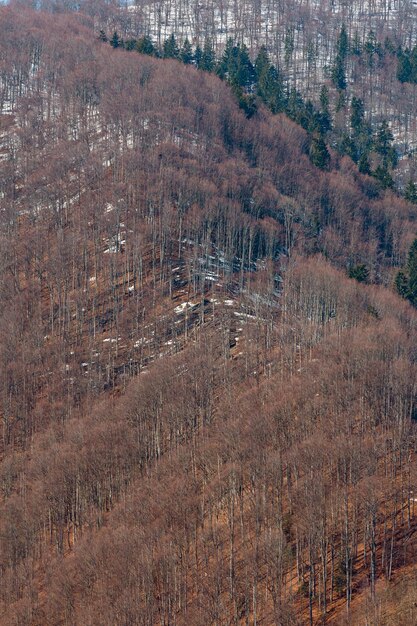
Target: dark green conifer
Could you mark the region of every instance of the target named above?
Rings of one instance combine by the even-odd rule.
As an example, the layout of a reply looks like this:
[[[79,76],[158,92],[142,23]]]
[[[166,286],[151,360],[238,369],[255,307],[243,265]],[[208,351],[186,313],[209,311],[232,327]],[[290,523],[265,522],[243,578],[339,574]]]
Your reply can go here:
[[[409,50],[402,51],[401,47],[398,53],[397,68],[397,78],[401,83],[411,82],[412,71],[412,67],[410,58],[410,54]]]
[[[351,127],[356,134],[360,133],[362,129],[364,121],[364,105],[362,99],[354,96],[353,95],[351,103],[351,114],[350,121]]]
[[[197,68],[200,69],[201,69],[202,52],[201,48],[197,43],[194,54],[194,62]]]
[[[182,48],[181,46],[180,57],[181,61],[185,64],[191,64],[193,61],[194,55],[193,57],[192,47],[188,39],[189,38],[186,38],[183,43]]]
[[[313,137],[311,142],[310,149],[309,153],[310,159],[313,164],[321,169],[327,169],[329,165],[330,161],[330,155],[322,135],[318,135]]]
[[[212,43],[209,39],[206,39],[203,47],[200,64],[199,65],[199,69],[209,72],[213,72],[215,67],[215,55]]]
[[[110,41],[110,45],[115,49],[119,47],[120,45],[120,39],[118,34],[115,30]]]
[[[172,34],[163,42],[163,58],[170,58],[179,59],[179,51],[175,36],[176,35]]]
[[[408,280],[409,298],[411,302],[415,306],[417,306],[417,239],[415,239],[409,251],[407,267],[408,273]]]
[[[408,201],[414,204],[417,204],[417,187],[415,183],[410,179],[405,189],[404,196]]]
[[[155,54],[156,50],[151,38],[145,35],[137,40],[136,45],[136,50],[140,53],[152,56]]]

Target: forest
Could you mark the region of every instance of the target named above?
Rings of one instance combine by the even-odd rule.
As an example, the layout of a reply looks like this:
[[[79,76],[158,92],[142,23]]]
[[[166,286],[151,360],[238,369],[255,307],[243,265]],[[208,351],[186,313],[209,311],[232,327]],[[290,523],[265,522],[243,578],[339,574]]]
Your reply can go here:
[[[217,42],[212,32],[188,33],[178,27],[190,8],[185,1],[169,5],[178,18],[162,28],[165,2],[128,7],[98,0],[76,4],[16,1],[0,7],[0,626],[415,626],[417,618],[417,196],[413,154],[406,155],[390,112],[370,111],[374,98],[353,75],[368,52],[354,53],[354,22],[370,38],[364,1],[355,14],[342,14],[328,42],[333,50],[328,69],[309,85],[296,70],[296,44],[287,60],[265,40],[264,21],[257,31],[251,4],[241,2],[242,38],[229,31]],[[404,20],[393,49],[376,28],[375,77],[380,92],[398,94],[395,109],[412,123],[416,41],[408,3],[383,3],[387,28]],[[291,28],[289,5],[325,15],[329,2],[263,4]],[[218,9],[236,30],[238,17],[220,3]],[[147,7],[160,13],[160,29],[145,19]],[[195,27],[211,23],[205,12],[192,20]],[[246,42],[247,31],[259,42]]]

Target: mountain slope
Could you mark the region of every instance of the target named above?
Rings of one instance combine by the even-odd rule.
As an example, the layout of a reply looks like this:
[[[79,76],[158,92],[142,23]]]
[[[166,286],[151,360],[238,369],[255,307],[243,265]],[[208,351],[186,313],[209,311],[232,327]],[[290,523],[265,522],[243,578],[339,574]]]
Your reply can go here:
[[[374,620],[380,596],[389,605],[390,581],[410,570],[415,554],[416,311],[393,292],[394,275],[405,262],[415,231],[415,207],[389,192],[381,193],[371,178],[361,176],[351,161],[332,154],[330,171],[317,170],[308,159],[306,133],[283,115],[273,116],[262,108],[250,121],[245,118],[228,86],[215,77],[177,63],[114,50],[96,40],[87,17],[44,14],[21,8],[0,8],[1,101],[0,250],[1,491],[0,540],[1,624],[278,624],[341,623],[349,604],[359,624],[367,610]],[[347,278],[347,270],[366,263],[368,285]]]

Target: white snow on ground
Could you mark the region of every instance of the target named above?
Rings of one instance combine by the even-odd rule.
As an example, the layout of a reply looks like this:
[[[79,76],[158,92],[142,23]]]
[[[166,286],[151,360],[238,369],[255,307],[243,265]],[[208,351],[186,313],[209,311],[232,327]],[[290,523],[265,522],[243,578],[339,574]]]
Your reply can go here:
[[[179,305],[174,308],[174,312],[177,314],[181,314],[182,313],[186,310],[190,308],[194,308],[196,305],[196,304],[190,301],[188,301]]]

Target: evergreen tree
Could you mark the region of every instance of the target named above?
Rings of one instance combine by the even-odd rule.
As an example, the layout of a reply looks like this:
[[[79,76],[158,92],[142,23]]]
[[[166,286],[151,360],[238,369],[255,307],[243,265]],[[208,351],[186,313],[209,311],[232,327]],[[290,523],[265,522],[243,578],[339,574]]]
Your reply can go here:
[[[271,64],[267,50],[266,46],[262,45],[259,51],[255,61],[254,67],[256,80],[258,83],[262,76],[263,76],[270,70]]]
[[[320,122],[320,118],[319,113],[317,113],[311,100],[308,100],[305,104],[303,108],[300,112],[299,118],[299,122],[301,125],[307,132],[312,133],[316,131],[321,135]]]
[[[407,271],[400,270],[396,277],[395,282],[398,293],[403,297],[409,300],[413,305],[417,307],[417,239],[415,239],[410,248],[407,261]]]
[[[417,306],[417,239],[415,239],[409,251],[407,267],[408,273],[408,280],[409,298],[411,302],[415,306]]]
[[[323,85],[320,92],[320,100],[321,110],[318,116],[318,121],[319,129],[322,135],[324,135],[332,129],[332,120],[330,111],[329,106],[329,94],[327,86]]]
[[[198,69],[201,69],[202,51],[200,46],[198,44],[195,49],[194,56],[194,62],[195,64]]]
[[[232,70],[237,54],[237,49],[232,38],[228,38],[226,44],[223,54],[219,62],[217,69],[217,73],[222,80],[228,79],[230,71]]]
[[[254,95],[250,94],[245,94],[240,86],[236,82],[231,84],[232,90],[234,94],[238,101],[239,107],[244,111],[246,116],[249,119],[256,113],[257,109],[256,99]]]
[[[239,86],[247,90],[252,88],[255,80],[255,71],[252,63],[250,59],[247,47],[243,44],[238,46],[237,63],[235,78],[234,78]]]
[[[257,82],[257,94],[266,105],[274,114],[282,111],[285,109],[286,102],[283,83],[280,75],[275,66],[271,65],[260,77]]]
[[[151,38],[145,35],[137,40],[136,45],[136,50],[140,53],[152,56],[156,54],[156,50]]]
[[[348,37],[345,25],[343,25],[338,39],[336,56],[331,75],[333,83],[338,90],[345,90],[347,85],[346,78],[346,61],[349,49]]]
[[[371,174],[371,170],[368,153],[364,151],[359,158],[358,162],[358,166],[359,172],[365,175],[369,175]]]
[[[395,280],[395,284],[397,291],[402,298],[408,299],[409,295],[409,288],[408,277],[404,271],[400,270],[397,274]]]
[[[110,41],[110,45],[115,49],[119,47],[120,47],[120,40],[117,31],[114,31],[113,35]]]
[[[394,188],[394,181],[389,171],[386,166],[382,165],[378,165],[373,174],[373,175],[378,181],[383,189]]]
[[[302,112],[304,108],[304,103],[303,99],[301,95],[297,90],[293,88],[290,92],[287,103],[286,112],[288,116],[294,121],[298,122],[300,118]]]
[[[401,83],[411,82],[412,70],[409,50],[402,51],[401,47],[398,54],[397,69],[397,78]]]
[[[410,179],[407,185],[404,193],[404,197],[410,202],[414,204],[417,204],[417,187],[415,183]]]
[[[179,59],[179,51],[175,36],[176,35],[172,34],[163,42],[163,58],[170,58]]]
[[[367,281],[369,277],[369,271],[366,265],[364,264],[356,264],[358,265],[351,266],[348,273],[349,277],[354,279],[362,283]]]
[[[99,36],[99,40],[103,42],[107,42],[108,40],[106,33],[105,34],[104,30],[100,30]]]
[[[359,153],[358,148],[355,141],[347,132],[343,133],[341,141],[338,148],[339,152],[343,155],[348,155],[356,164],[359,159]]]
[[[257,94],[260,98],[273,113],[279,112],[284,107],[283,98],[283,92],[281,79],[275,67],[271,63],[265,46],[262,46],[260,49],[255,61],[254,70]]]
[[[386,170],[389,166],[396,167],[398,160],[397,152],[393,144],[393,135],[388,125],[387,121],[384,120],[378,128],[374,144],[375,151],[382,157],[382,164]]]
[[[137,49],[137,41],[134,39],[127,39],[124,44],[124,48],[129,51],[131,51]]]
[[[349,43],[348,36],[345,24],[342,24],[341,31],[338,40],[337,46],[338,54],[344,62],[345,61],[349,52]]]
[[[346,78],[345,69],[345,65],[338,56],[332,71],[332,80],[335,87],[340,90],[345,90],[347,85]]]
[[[193,56],[192,47],[188,39],[189,38],[186,38],[183,43],[182,48],[181,46],[180,57],[181,61],[185,64],[191,64],[193,61]]]
[[[351,116],[350,121],[351,127],[356,134],[360,133],[363,127],[364,119],[364,105],[362,99],[353,96],[351,103]]]
[[[417,44],[412,50],[410,56],[410,67],[411,65],[410,82],[416,84],[417,84]]]
[[[372,29],[368,34],[367,39],[365,43],[364,49],[368,56],[368,62],[369,68],[373,68],[373,61],[376,54],[382,57],[382,48],[378,41],[377,42],[376,35]]]
[[[212,43],[209,39],[205,39],[200,62],[199,69],[209,72],[213,72],[215,67],[215,55]]]
[[[310,147],[309,155],[310,159],[313,164],[321,169],[327,169],[329,165],[330,161],[330,155],[328,151],[327,147],[321,135],[316,135],[318,136],[313,136]]]

